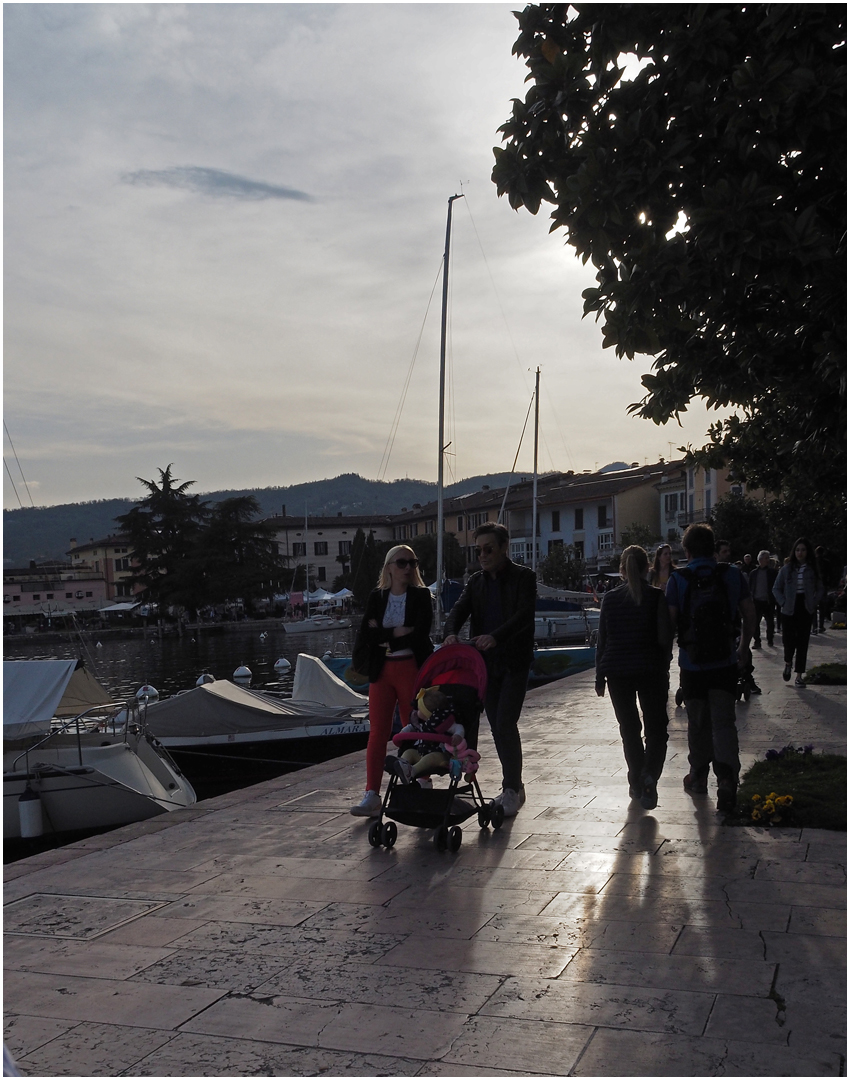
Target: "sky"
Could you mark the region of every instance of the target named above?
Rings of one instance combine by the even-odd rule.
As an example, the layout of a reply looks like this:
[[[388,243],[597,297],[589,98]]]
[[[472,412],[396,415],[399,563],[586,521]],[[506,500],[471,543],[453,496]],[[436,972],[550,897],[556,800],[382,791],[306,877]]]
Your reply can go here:
[[[510,52],[518,30],[509,4],[8,4],[4,6],[5,299],[4,314],[4,507],[142,495],[136,477],[154,478],[168,464],[199,491],[294,484],[355,471],[368,478],[437,479],[440,275],[449,196],[462,193],[453,210],[447,389],[447,481],[511,469],[540,366],[540,470],[593,469],[614,461],[654,461],[702,438],[715,415],[693,405],[682,421],[661,427],[628,415],[651,359],[618,360],[592,319],[582,319],[581,291],[595,282],[560,234],[550,234],[547,213],[513,212],[490,180],[494,150],[514,97],[524,97],[525,66]],[[534,464],[530,426],[516,468],[527,473]]]

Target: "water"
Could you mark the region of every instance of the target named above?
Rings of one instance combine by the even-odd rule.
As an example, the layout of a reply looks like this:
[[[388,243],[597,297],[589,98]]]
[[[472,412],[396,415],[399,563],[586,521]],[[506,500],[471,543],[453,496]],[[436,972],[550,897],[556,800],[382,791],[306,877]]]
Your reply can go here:
[[[149,631],[146,638],[140,636],[118,641],[104,634],[99,648],[97,634],[70,637],[62,642],[17,641],[4,643],[4,658],[10,660],[63,659],[83,658],[97,679],[119,701],[131,699],[143,684],[153,685],[163,697],[194,687],[200,674],[207,672],[219,679],[231,679],[237,667],[247,665],[252,673],[251,688],[290,690],[298,652],[321,656],[328,651],[351,656],[355,628],[298,635],[287,634],[280,624],[270,620],[223,629],[191,631],[179,639],[176,635],[160,638]],[[283,656],[292,664],[292,672],[282,678],[274,670],[274,663]]]

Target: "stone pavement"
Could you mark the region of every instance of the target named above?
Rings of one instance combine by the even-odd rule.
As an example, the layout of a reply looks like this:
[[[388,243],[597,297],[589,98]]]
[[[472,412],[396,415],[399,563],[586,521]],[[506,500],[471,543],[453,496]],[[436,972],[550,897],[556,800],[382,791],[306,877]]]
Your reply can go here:
[[[513,1076],[812,1076],[845,1075],[845,833],[794,829],[725,828],[719,825],[712,796],[692,799],[681,790],[686,766],[685,711],[671,708],[671,742],[657,810],[646,814],[628,800],[621,749],[609,699],[596,699],[589,672],[530,693],[522,719],[528,803],[498,833],[468,821],[459,853],[437,853],[426,831],[401,826],[393,850],[369,848],[366,823],[346,813],[362,787],[362,752],[6,867],[5,1037],[24,1074],[44,1076]],[[738,708],[744,765],[789,741],[845,752],[846,687],[796,690],[781,681],[781,655],[767,648],[754,659],[763,694]],[[812,640],[811,663],[846,657],[844,632],[831,632]],[[482,738],[482,789],[495,795],[499,776],[491,742]]]

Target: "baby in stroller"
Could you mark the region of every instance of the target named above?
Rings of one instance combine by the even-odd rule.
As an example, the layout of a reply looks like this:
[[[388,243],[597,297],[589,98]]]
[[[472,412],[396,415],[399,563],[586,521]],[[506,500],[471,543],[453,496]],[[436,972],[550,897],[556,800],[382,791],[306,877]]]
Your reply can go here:
[[[453,761],[459,762],[458,769],[468,776],[477,771],[480,755],[466,743],[464,727],[456,721],[452,698],[436,685],[419,690],[410,722],[399,734],[408,738],[395,740],[397,745],[408,744],[408,749],[402,751],[398,757],[388,756],[385,765],[387,772],[397,774],[404,784],[420,778],[424,779],[434,772],[451,771]],[[422,737],[410,744],[410,733],[421,733]]]

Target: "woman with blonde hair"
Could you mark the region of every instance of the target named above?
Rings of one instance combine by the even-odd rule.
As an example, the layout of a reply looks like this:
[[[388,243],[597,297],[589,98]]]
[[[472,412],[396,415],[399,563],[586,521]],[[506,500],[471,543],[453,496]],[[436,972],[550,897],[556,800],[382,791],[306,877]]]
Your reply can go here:
[[[370,729],[366,755],[367,771],[365,796],[349,812],[356,816],[371,817],[379,815],[382,806],[380,792],[384,765],[396,704],[404,717],[411,704],[418,669],[434,648],[429,636],[432,619],[431,595],[419,573],[419,562],[414,551],[406,545],[396,545],[387,552],[376,589],[370,594],[356,640],[352,660],[354,668],[368,676]]]
[[[596,693],[604,697],[606,680],[620,731],[628,772],[629,794],[649,811],[657,806],[657,784],[666,756],[668,716],[667,703],[673,634],[665,593],[647,584],[648,556],[642,547],[631,545],[622,552],[620,571],[624,584],[605,594],[601,606],[596,661]],[[637,701],[643,714],[643,733]]]
[[[664,591],[672,573],[677,568],[672,556],[672,549],[670,544],[661,544],[656,550],[653,564],[648,573],[647,579],[649,584]]]

